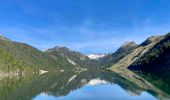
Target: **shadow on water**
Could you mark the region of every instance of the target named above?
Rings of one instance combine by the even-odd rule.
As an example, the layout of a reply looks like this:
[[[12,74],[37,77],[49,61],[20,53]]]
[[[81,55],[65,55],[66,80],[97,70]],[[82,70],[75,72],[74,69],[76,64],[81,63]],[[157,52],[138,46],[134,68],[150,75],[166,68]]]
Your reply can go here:
[[[50,95],[56,97],[66,96],[72,91],[80,89],[86,85],[92,80],[96,79],[105,80],[107,83],[112,84],[116,84],[118,85],[125,91],[129,94],[133,96],[134,95],[139,95],[143,92],[145,91],[159,99],[166,99],[170,98],[169,93],[170,95],[169,80],[160,80],[160,79],[156,77],[152,77],[151,75],[146,75],[139,73],[138,75],[142,76],[145,80],[149,82],[149,84],[153,85],[156,87],[143,86],[146,84],[142,84],[134,82],[134,80],[130,80],[116,73],[108,71],[85,71],[80,73],[70,72],[72,71],[68,72],[64,72],[48,73],[41,75],[33,75],[29,77],[21,77],[5,78],[0,80],[0,98],[4,100],[29,100],[34,98],[38,95],[43,93],[46,95]]]
[[[151,82],[149,83],[155,86],[166,93],[168,96],[170,93],[170,80],[169,76],[162,75],[154,73],[150,73],[138,71],[135,71],[135,73],[143,78],[149,82]],[[165,97],[166,99],[166,96]]]

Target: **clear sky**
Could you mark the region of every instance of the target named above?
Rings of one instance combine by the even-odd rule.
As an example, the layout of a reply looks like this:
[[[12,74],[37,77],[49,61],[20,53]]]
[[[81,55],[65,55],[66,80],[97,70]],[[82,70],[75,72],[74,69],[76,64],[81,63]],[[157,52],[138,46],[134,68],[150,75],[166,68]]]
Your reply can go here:
[[[31,45],[39,49],[50,48],[56,46],[64,46],[68,47],[73,50],[80,51],[84,53],[93,53],[112,52],[116,50],[120,45],[126,41],[134,41],[140,43],[150,36],[155,35],[162,34],[166,33],[170,31],[170,0],[0,0],[0,33],[13,40],[26,43]]]

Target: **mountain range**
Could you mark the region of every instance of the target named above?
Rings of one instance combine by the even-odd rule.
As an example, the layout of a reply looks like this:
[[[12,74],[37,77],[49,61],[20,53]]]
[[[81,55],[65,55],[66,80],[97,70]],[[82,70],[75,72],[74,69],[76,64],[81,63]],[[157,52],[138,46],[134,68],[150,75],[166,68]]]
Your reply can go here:
[[[97,62],[90,59],[86,56],[79,52],[72,51],[65,47],[55,47],[51,49],[44,51],[39,50],[27,44],[23,43],[16,42],[6,38],[2,36],[0,36],[0,69],[1,69],[0,73],[7,72],[13,72],[18,73],[19,71],[22,72],[32,71],[35,72],[39,72],[39,70],[55,71],[66,70],[75,70],[79,69],[94,68],[96,65],[97,67]]]
[[[116,64],[112,65],[109,69],[113,71],[114,70],[121,70],[128,69],[134,71],[139,71],[147,73],[150,73],[158,75],[169,75],[170,65],[169,61],[170,55],[169,51],[170,49],[170,33],[169,33],[165,35],[152,36],[147,39],[142,43],[135,48],[132,52],[128,54],[117,62]]]
[[[73,51],[65,47],[59,47],[57,46],[53,48],[42,51],[24,43],[21,43],[13,41],[5,37],[1,36],[0,37],[0,70],[1,75],[4,72],[39,72],[39,70],[54,71],[60,71],[65,70],[69,71],[74,70],[79,70],[96,69],[105,68],[113,71],[119,69],[126,69],[134,71],[139,71],[156,74],[158,73],[160,74],[164,74],[169,75],[170,68],[168,67],[170,64],[169,57],[170,59],[170,33],[169,33],[165,35],[154,36],[150,37],[140,44],[139,45],[132,41],[125,42],[116,52],[107,54],[101,54],[97,55],[95,54],[85,55],[79,52],[75,51]]]

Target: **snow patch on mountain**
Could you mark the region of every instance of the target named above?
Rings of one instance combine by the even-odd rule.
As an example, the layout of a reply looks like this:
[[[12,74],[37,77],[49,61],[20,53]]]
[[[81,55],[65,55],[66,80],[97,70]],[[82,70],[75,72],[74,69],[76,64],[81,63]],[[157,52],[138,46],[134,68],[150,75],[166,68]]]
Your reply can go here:
[[[71,64],[76,65],[76,63],[70,59],[67,59]]]
[[[106,56],[108,54],[103,53],[101,54],[92,54],[86,55],[91,59],[97,60]]]

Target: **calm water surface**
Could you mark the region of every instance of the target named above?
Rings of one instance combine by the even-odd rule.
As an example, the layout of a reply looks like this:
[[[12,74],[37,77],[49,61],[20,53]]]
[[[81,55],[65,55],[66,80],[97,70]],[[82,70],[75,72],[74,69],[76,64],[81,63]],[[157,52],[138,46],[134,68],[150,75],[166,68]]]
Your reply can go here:
[[[114,100],[112,99],[117,100],[129,100],[127,99],[132,100],[148,100],[146,99],[151,100],[156,100],[156,98],[151,95],[150,94],[146,92],[142,92],[140,95],[136,95],[127,91],[126,91],[119,86],[115,84],[116,85],[110,84],[106,85],[102,85],[92,86],[84,86],[84,87],[74,91],[71,91],[68,95],[59,97],[46,94],[47,93],[42,93],[35,97],[33,100]]]
[[[168,99],[170,98],[169,93],[169,87],[165,87],[167,82],[161,81],[157,83],[153,81],[154,79],[155,78],[148,77],[146,83],[145,80],[136,78],[128,79],[127,78],[120,75],[112,72],[100,71],[85,71],[87,72],[76,73],[72,72],[54,73],[50,73],[42,75],[26,77],[8,78],[1,79],[0,84],[0,100],[114,100],[120,100],[124,99],[129,100],[151,100],[164,99]],[[152,79],[152,82],[148,82],[151,81]]]

